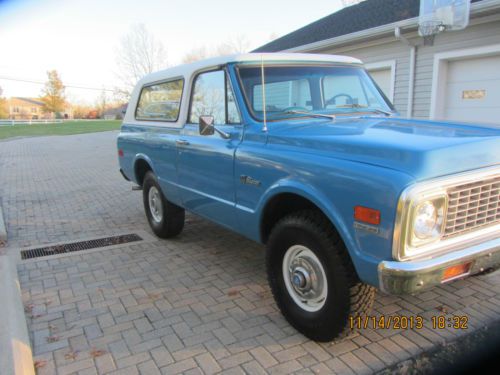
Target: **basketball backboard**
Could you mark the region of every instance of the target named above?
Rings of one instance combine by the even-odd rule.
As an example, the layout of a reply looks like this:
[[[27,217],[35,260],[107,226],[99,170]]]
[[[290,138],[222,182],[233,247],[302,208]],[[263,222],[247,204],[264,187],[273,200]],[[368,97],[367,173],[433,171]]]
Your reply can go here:
[[[427,37],[438,34],[440,32],[451,30],[460,30],[466,28],[469,22],[470,6],[471,0],[421,0],[420,3],[419,26],[419,34],[424,37]]]

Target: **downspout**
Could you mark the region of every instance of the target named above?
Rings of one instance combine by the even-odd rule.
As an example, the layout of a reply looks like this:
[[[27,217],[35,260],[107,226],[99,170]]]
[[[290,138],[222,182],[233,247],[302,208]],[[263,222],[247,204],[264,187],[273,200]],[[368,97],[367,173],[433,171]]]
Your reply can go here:
[[[408,97],[407,110],[407,117],[410,118],[413,116],[414,91],[415,79],[416,54],[417,46],[413,45],[410,48],[410,54],[409,77]]]
[[[401,34],[401,30],[400,27],[396,27],[394,31],[396,39],[397,39],[410,47],[409,66],[408,96],[407,107],[406,113],[408,118],[411,118],[413,114],[414,92],[415,80],[415,72],[416,60],[417,44],[414,44]]]

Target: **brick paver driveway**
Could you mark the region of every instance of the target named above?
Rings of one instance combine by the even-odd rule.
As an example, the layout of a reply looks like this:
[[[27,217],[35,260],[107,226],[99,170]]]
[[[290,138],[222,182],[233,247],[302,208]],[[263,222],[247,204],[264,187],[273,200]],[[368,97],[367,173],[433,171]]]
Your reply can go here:
[[[500,318],[500,275],[496,273],[456,282],[419,295],[400,298],[378,294],[374,314],[422,315],[425,319],[425,329],[379,330],[365,329],[340,342],[321,344],[309,341],[290,327],[277,310],[266,284],[262,247],[199,218],[189,216],[185,231],[176,240],[158,240],[146,235],[144,241],[93,251],[78,252],[68,256],[47,257],[20,262],[18,266],[29,329],[39,374],[112,374],[233,373],[370,373],[407,359],[422,351],[487,325]],[[118,173],[115,146],[116,132],[85,135],[24,139],[0,142],[0,195],[8,227],[9,239],[8,251],[13,252],[22,247],[135,232],[149,233],[142,209],[140,192],[134,192]],[[441,314],[468,315],[468,331],[431,328],[430,317]]]

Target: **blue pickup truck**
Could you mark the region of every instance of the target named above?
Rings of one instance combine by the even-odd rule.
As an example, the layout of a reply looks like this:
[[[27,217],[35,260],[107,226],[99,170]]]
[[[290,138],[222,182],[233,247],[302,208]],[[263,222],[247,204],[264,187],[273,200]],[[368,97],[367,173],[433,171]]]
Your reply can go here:
[[[139,82],[133,92],[117,142],[121,174],[142,188],[146,216],[154,233],[163,238],[175,237],[182,231],[187,210],[265,245],[268,280],[278,306],[289,322],[307,337],[326,342],[347,333],[349,317],[368,316],[377,289],[393,294],[416,293],[436,285],[499,268],[500,261],[500,128],[493,126],[416,120],[399,118],[394,108],[357,59],[339,55],[276,54],[246,54],[212,59],[176,67],[148,75]]]

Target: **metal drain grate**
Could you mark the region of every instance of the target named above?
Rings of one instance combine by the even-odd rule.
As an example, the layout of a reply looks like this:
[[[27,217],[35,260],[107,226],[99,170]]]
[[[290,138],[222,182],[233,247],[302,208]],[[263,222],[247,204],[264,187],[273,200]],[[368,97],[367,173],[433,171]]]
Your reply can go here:
[[[143,240],[138,234],[127,234],[125,235],[115,236],[92,240],[76,242],[72,243],[38,248],[21,251],[21,259],[28,259],[72,252],[92,249],[138,241]]]

